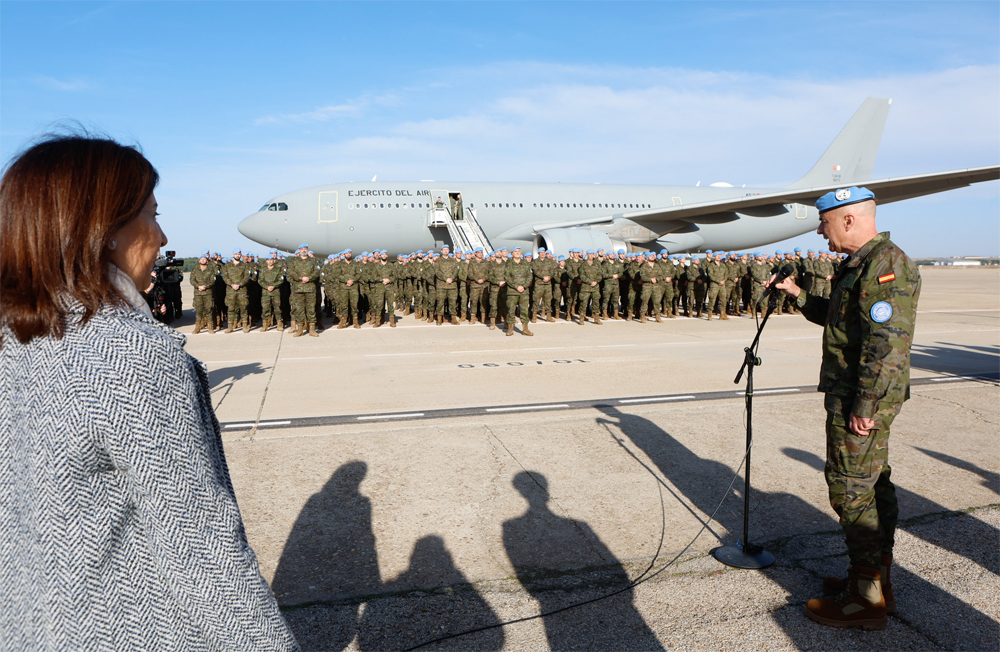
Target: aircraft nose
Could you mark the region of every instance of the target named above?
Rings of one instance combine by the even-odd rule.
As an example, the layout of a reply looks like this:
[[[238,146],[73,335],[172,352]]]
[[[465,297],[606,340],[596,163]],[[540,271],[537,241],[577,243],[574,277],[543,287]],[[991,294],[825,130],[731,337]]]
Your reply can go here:
[[[238,228],[239,232],[246,237],[263,245],[272,246],[276,243],[277,229],[277,225],[274,219],[274,212],[264,211],[260,211],[245,218],[239,223]]]

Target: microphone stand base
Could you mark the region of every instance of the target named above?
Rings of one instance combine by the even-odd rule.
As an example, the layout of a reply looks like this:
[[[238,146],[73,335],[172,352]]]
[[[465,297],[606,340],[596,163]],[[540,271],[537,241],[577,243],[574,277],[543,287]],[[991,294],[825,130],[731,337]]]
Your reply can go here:
[[[761,547],[750,544],[745,551],[743,546],[737,544],[719,547],[711,551],[714,558],[725,565],[742,569],[762,569],[772,565],[775,561],[774,555],[768,552]]]

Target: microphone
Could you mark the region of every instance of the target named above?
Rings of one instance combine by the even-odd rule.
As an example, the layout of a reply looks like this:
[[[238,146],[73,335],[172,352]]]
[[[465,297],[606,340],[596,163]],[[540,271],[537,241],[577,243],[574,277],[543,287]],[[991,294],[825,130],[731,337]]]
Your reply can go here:
[[[777,284],[791,276],[795,273],[795,267],[791,264],[786,264],[780,269],[771,285],[767,287],[758,301],[758,304],[762,303],[772,292]]]

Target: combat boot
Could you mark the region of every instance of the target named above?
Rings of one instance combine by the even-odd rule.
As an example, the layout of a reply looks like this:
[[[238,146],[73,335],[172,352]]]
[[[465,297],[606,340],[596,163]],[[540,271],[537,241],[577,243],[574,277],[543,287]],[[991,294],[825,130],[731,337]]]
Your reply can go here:
[[[615,308],[613,312],[613,319],[616,320],[620,320],[623,318],[620,316],[619,309]]]
[[[269,319],[265,319],[262,324],[262,326],[259,332],[264,333],[265,333],[269,330],[270,326],[270,321]]]
[[[639,318],[639,322],[641,323],[645,323],[647,322],[647,318],[645,313],[641,313]]]
[[[361,324],[360,321],[356,320],[354,322],[354,327],[355,329],[359,329],[361,328]]]
[[[403,316],[407,316],[412,313],[409,305],[407,305],[404,309],[402,315]]]
[[[586,322],[586,316],[582,314],[580,316],[579,314],[578,323],[583,326]]]
[[[312,337],[318,337],[319,335],[316,328],[315,324],[310,324],[309,326],[308,335]]]
[[[729,317],[727,313],[725,312],[723,312],[720,317],[720,320],[729,320]]]
[[[881,590],[885,603],[887,615],[895,613],[895,607],[894,594],[891,582],[891,574],[892,557],[887,555],[882,555],[880,560]],[[844,578],[828,576],[823,579],[823,590],[826,595],[836,595],[844,591],[849,584],[849,578]]]
[[[546,313],[545,317],[545,321],[548,322],[554,322],[556,321],[554,317],[549,313]]]
[[[343,329],[348,327],[348,323],[346,319],[341,319],[338,325],[337,324],[337,329]],[[280,321],[279,323],[279,331],[280,329]]]
[[[381,314],[375,317],[372,323],[373,327],[376,328],[380,327],[383,323]]]
[[[884,629],[887,621],[886,606],[881,589],[880,574],[879,570],[858,566],[851,566],[848,572],[847,587],[836,596],[819,599],[810,599],[805,606],[805,614],[813,621],[833,627],[860,627],[873,630]]]
[[[283,322],[280,318],[277,323],[277,329],[279,332],[283,332],[285,328]]]
[[[443,315],[439,315],[436,317],[435,324],[439,326],[443,324]]]
[[[525,323],[522,327],[522,335],[527,336],[533,336],[534,334],[529,328],[527,323]]]
[[[304,333],[303,328],[301,325],[297,325],[293,333],[293,337],[301,337]]]
[[[600,315],[603,320],[607,320],[611,318],[609,316],[606,308],[601,310],[601,315]]]
[[[191,334],[200,334],[201,331],[203,326],[203,320],[199,319],[196,322],[194,329]]]
[[[475,325],[479,323],[479,318],[478,313],[477,313],[470,315],[470,323],[471,325]]]
[[[231,321],[227,323],[227,329],[226,327],[225,333],[230,333],[234,332],[234,325]]]
[[[506,331],[506,336],[513,336],[514,332],[514,328],[513,324],[508,324]]]
[[[396,320],[395,315],[394,313],[390,313],[389,318],[389,324],[391,328],[395,328],[396,326]]]
[[[708,311],[707,316],[707,320],[710,321],[712,320],[712,311]]]
[[[450,323],[453,325],[459,325],[460,323],[460,319],[453,315],[451,317]]]
[[[602,318],[601,320],[601,316],[596,310],[593,314],[594,321],[596,325],[603,325]],[[603,317],[607,318],[606,313]]]
[[[658,323],[662,323],[663,320],[659,312],[655,316],[655,321]]]
[[[250,320],[248,319],[243,322],[243,333],[249,333],[251,328]]]
[[[496,319],[494,318],[490,318],[489,323],[489,330],[495,330],[496,326]]]

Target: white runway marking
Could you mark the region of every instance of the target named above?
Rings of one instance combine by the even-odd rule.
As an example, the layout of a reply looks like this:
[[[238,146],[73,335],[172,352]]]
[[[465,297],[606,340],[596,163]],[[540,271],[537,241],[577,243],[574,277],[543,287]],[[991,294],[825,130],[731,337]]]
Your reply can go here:
[[[972,380],[976,379],[971,377],[965,376],[950,376],[948,377],[932,378],[930,382],[944,382],[964,380]]]
[[[362,416],[356,418],[359,420],[391,419],[423,417],[425,413],[419,412],[417,413],[397,414]]]
[[[551,404],[547,405],[539,405],[525,406],[511,407],[491,408],[487,408],[485,412],[496,412],[515,411],[534,410],[568,408],[569,404]]]
[[[259,427],[273,426],[288,425],[292,423],[289,419],[285,421],[276,421],[262,422],[255,424],[253,422],[233,424],[227,424],[224,428],[247,428],[256,426]]]
[[[647,398],[629,399],[620,399],[618,403],[625,404],[645,402],[664,401],[680,400],[689,399],[694,399],[695,395],[680,395],[676,396],[656,397]]]
[[[789,388],[787,389],[776,389],[754,390],[752,394],[784,393],[782,392],[798,392],[801,390],[797,388]],[[745,395],[745,391],[738,391],[733,393],[740,396]]]

